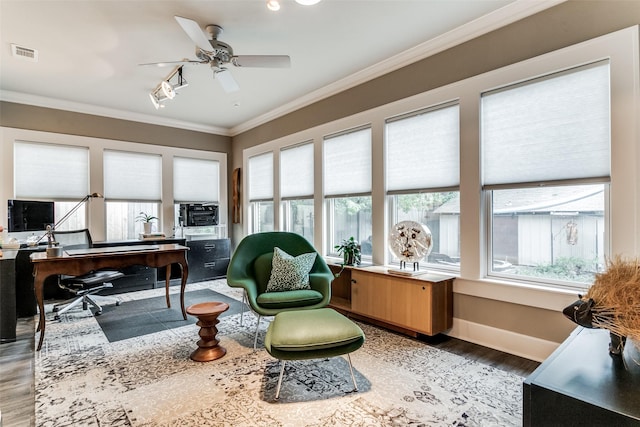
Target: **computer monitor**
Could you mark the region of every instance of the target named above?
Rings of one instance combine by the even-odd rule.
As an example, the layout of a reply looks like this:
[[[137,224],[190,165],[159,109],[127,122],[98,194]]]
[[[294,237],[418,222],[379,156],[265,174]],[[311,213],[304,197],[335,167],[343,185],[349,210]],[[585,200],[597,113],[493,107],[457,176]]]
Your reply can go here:
[[[17,200],[8,200],[8,232],[38,231],[45,230],[47,225],[51,225],[55,223],[54,216],[54,202]]]

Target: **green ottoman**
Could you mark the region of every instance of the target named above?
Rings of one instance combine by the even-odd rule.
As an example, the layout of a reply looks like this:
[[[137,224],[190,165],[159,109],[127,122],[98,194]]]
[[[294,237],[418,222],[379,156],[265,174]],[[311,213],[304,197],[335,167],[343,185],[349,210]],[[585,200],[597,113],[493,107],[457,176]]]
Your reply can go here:
[[[364,332],[351,320],[330,308],[281,312],[277,314],[269,326],[265,338],[265,347],[268,353],[282,362],[275,398],[279,398],[286,360],[300,360],[332,357],[347,354],[352,380],[354,384],[354,391],[358,391],[349,354],[362,346],[365,340]]]

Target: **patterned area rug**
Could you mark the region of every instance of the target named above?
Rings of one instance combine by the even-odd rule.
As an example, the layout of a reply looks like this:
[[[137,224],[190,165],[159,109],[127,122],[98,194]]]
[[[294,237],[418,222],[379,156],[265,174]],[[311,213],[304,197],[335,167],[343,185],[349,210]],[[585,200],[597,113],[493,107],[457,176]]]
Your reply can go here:
[[[48,322],[44,348],[36,356],[36,426],[396,426],[521,426],[522,377],[429,346],[424,343],[362,323],[367,341],[363,347],[351,355],[359,391],[354,393],[347,360],[343,357],[287,363],[279,401],[274,400],[280,364],[263,349],[252,351],[256,317],[245,312],[242,326],[240,313],[222,318],[218,326],[220,343],[227,349],[227,356],[212,362],[200,363],[191,361],[188,356],[196,347],[198,326],[190,325],[110,343],[89,311],[70,311],[60,322]],[[240,301],[241,295],[222,280],[190,285],[190,289],[209,288]],[[121,299],[149,298],[164,289],[120,295]],[[263,320],[261,327],[261,341],[268,322]]]

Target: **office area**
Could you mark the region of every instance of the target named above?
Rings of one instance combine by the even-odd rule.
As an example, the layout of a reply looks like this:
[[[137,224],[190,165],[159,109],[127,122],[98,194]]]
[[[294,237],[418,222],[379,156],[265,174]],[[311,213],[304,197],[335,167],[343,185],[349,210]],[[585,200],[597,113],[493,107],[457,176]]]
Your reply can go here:
[[[273,121],[230,137],[219,137],[229,143],[230,163],[227,174],[234,169],[245,167],[245,150],[295,134],[341,117],[347,117],[378,105],[382,105],[500,67],[569,46],[637,24],[638,18],[637,6],[632,2],[565,2],[459,46],[374,82],[357,87],[333,98],[331,104],[317,103]],[[465,277],[454,285],[454,324],[459,325],[451,334],[482,344],[541,359],[566,338],[573,326],[560,316],[559,310],[574,298],[573,294],[527,287],[508,287],[497,281],[485,280],[481,274],[482,268],[479,220],[473,219],[464,234],[478,241],[472,245],[478,248],[469,259],[463,256],[460,268]],[[103,126],[92,127],[109,135],[93,135],[107,139],[132,139],[110,134],[126,132],[134,136],[147,127],[134,123],[120,123],[123,127],[108,127],[112,120],[81,116],[70,112],[47,110],[4,101],[3,106],[3,126],[11,128],[36,128],[50,132],[73,133],[85,132],[84,124],[71,118],[81,117]],[[614,174],[635,170],[635,156],[621,155],[612,157],[612,191],[619,191],[617,200],[626,199],[616,208],[610,221],[612,251],[634,254],[636,232],[629,231],[637,215],[633,171],[617,180]],[[385,253],[385,233],[374,232],[373,237],[373,254]],[[230,235],[235,243],[245,234],[246,218],[243,223],[230,227]],[[166,141],[166,133],[157,131],[157,141]],[[65,131],[58,123],[74,123]],[[166,130],[174,134],[185,135],[181,130]],[[634,119],[626,116],[621,120],[633,123]],[[622,181],[623,188],[614,186]]]

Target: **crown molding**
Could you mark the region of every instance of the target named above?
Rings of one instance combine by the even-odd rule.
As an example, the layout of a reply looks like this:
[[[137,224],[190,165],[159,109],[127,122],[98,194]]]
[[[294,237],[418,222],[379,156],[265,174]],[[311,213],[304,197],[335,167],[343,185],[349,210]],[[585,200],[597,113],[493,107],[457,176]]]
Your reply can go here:
[[[510,4],[448,32],[427,41],[376,64],[335,82],[264,114],[230,129],[231,136],[235,136],[270,121],[366,82],[421,60],[527,17],[562,3],[567,0],[543,0],[539,1],[525,0],[517,0]]]
[[[195,131],[205,133],[227,136],[231,136],[229,129],[212,126],[208,126],[190,122],[167,118],[161,118],[154,116],[104,107],[91,104],[87,104],[69,101],[12,91],[0,90],[0,101],[10,102],[74,112],[131,121]]]
[[[486,15],[371,66],[306,95],[232,128],[224,128],[130,112],[89,104],[85,104],[18,92],[0,90],[0,101],[4,101],[95,115],[162,126],[166,126],[219,135],[232,137],[319,101],[386,74],[502,27],[562,3],[567,0],[517,0],[512,3]]]

